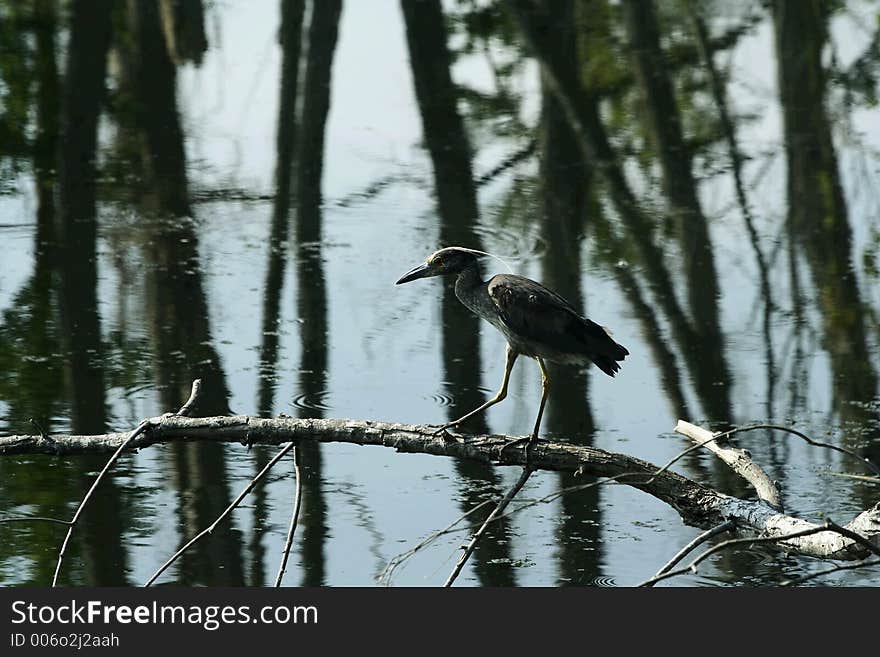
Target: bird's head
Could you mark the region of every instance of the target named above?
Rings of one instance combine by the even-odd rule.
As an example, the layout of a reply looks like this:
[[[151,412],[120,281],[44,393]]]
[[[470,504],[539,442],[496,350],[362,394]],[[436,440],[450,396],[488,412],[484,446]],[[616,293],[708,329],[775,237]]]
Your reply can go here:
[[[480,253],[463,247],[448,247],[432,253],[424,263],[414,268],[399,279],[395,284],[400,284],[423,278],[459,273],[475,263],[477,258]]]

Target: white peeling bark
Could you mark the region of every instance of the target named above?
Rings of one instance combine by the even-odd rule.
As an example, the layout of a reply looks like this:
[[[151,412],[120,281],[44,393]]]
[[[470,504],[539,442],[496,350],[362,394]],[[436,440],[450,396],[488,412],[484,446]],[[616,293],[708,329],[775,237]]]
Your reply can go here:
[[[760,499],[766,502],[776,510],[782,511],[783,507],[780,494],[776,485],[757,463],[753,461],[745,450],[719,445],[713,438],[717,435],[703,428],[680,419],[676,425],[675,431],[690,438],[694,443],[699,444],[714,454],[729,466],[734,472],[742,477],[754,487]]]

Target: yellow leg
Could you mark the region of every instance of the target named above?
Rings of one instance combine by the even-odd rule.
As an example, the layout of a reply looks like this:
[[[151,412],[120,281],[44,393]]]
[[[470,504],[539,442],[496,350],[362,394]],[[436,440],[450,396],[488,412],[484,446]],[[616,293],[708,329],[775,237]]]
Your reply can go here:
[[[530,442],[533,442],[537,440],[540,426],[547,398],[548,398],[550,386],[550,377],[542,358],[536,358],[542,373],[542,396],[535,425]]]
[[[529,465],[529,448],[538,443],[538,435],[546,402],[549,395],[550,383],[550,378],[549,373],[542,359],[537,357],[536,358],[542,373],[542,396],[533,432],[530,437],[514,439],[504,444],[499,451],[499,460],[506,449],[520,443],[525,442],[525,463],[527,468]]]
[[[483,411],[506,398],[509,380],[514,364],[519,354],[508,345],[506,352],[506,361],[504,377],[501,387],[495,396],[477,408],[461,417],[444,425],[438,429],[436,433],[440,433],[446,429],[458,425],[465,420]]]

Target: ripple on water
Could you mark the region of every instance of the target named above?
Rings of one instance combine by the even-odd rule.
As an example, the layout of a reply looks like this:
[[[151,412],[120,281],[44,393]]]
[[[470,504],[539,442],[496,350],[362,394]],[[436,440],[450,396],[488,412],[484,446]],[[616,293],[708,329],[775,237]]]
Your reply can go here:
[[[303,410],[310,410],[327,411],[332,410],[332,406],[328,402],[330,392],[325,390],[311,393],[305,393],[295,396],[291,402],[294,407]]]
[[[448,394],[440,393],[435,393],[430,395],[430,399],[437,405],[443,407],[447,407],[452,406],[455,400],[453,396]]]
[[[589,584],[593,586],[602,587],[616,587],[617,585],[615,580],[611,577],[601,575],[597,575],[590,580]]]

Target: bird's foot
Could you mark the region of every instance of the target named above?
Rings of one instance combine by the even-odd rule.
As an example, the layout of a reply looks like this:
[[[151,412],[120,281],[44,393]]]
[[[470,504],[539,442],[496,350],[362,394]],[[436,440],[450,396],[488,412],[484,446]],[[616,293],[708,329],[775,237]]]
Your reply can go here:
[[[456,436],[450,433],[443,428],[438,434],[434,434],[441,437],[445,443],[453,442],[458,442],[459,438]]]
[[[499,459],[505,450],[521,443],[525,443],[524,450],[524,454],[526,462],[528,465],[529,457],[529,450],[539,442],[546,442],[546,440],[538,438],[538,436],[534,434],[527,437],[519,438],[509,441],[502,446],[499,451]]]
[[[458,424],[453,422],[441,425],[428,425],[429,427],[434,428],[436,427],[436,429],[432,434],[432,436],[441,436],[445,440],[456,440],[456,438],[446,430],[453,427],[458,428]]]

